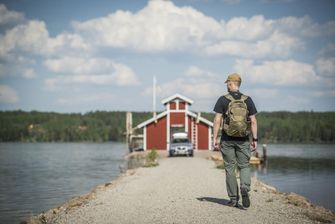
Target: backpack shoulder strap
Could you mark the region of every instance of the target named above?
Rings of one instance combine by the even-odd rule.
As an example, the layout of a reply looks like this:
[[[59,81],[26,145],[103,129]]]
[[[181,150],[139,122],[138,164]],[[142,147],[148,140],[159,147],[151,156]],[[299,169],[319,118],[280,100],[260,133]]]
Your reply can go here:
[[[244,95],[242,95],[241,98],[242,101],[244,101],[248,99],[248,96]]]
[[[223,96],[225,97],[225,98],[231,101],[235,101],[235,99],[233,98],[234,97],[229,94],[227,94]]]
[[[232,95],[228,94],[224,95],[225,98],[231,101],[236,101],[236,100]],[[241,98],[238,100],[244,101],[248,99],[248,96],[244,95],[241,95]]]

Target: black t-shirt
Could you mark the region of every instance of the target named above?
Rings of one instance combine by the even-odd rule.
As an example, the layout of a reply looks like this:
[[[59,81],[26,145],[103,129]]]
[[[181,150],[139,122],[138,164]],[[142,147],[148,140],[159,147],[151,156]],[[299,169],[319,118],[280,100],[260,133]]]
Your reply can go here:
[[[217,101],[214,108],[214,112],[219,113],[221,113],[223,117],[228,109],[228,106],[230,102],[230,100],[223,96],[221,96]],[[225,133],[223,129],[222,130],[221,141],[248,141],[249,139],[249,137],[248,136],[244,137],[235,137],[229,136]],[[249,96],[245,101],[247,108],[249,112],[248,116],[251,116],[256,114],[257,112],[257,110],[251,98]],[[229,94],[233,96],[234,99],[241,99],[241,97],[243,94],[239,92],[229,92]]]

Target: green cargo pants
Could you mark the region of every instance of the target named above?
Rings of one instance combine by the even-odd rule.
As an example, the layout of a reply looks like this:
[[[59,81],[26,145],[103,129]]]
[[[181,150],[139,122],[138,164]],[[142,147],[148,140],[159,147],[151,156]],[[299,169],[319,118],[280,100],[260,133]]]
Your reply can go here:
[[[226,174],[226,182],[227,192],[230,199],[235,202],[238,202],[239,198],[239,192],[236,174],[235,169],[236,171],[236,165],[238,166],[240,173],[240,188],[245,188],[248,192],[250,191],[251,177],[250,166],[249,162],[251,154],[249,142],[239,141],[223,141],[221,144],[221,152],[223,157],[225,170]]]

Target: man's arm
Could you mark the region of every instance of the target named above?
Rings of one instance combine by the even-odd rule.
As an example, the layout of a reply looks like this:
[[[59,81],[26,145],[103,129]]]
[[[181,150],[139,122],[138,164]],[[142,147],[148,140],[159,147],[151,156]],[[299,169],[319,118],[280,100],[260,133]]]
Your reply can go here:
[[[252,137],[253,139],[257,139],[257,120],[255,115],[251,115],[253,116],[249,116],[249,117],[251,121],[251,131]],[[252,145],[253,150],[256,150],[257,148],[257,141],[252,140],[251,147]]]
[[[218,139],[218,136],[220,128],[222,121],[222,114],[220,113],[216,113],[214,119],[214,131],[213,135],[214,134],[213,138],[214,146],[215,149],[219,149],[219,145],[220,143]]]

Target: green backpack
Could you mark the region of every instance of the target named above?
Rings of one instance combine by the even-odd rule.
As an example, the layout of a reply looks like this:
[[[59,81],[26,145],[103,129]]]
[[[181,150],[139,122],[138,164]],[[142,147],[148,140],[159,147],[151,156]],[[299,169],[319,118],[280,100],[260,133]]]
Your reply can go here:
[[[237,137],[245,137],[249,135],[250,131],[250,122],[248,122],[248,114],[249,112],[246,105],[245,100],[249,97],[242,94],[241,99],[236,100],[229,94],[228,94],[224,96],[224,97],[231,101],[230,102],[228,106],[228,110],[226,111],[223,128],[225,132],[228,136]]]

